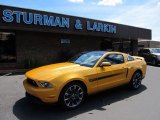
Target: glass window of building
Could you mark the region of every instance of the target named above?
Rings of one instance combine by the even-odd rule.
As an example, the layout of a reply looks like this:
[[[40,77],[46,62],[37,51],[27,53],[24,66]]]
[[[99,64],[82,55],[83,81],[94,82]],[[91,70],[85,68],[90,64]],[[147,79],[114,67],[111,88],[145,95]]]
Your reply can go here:
[[[15,39],[15,35],[14,33],[4,32],[0,32],[0,63],[12,63],[16,62],[16,50]]]

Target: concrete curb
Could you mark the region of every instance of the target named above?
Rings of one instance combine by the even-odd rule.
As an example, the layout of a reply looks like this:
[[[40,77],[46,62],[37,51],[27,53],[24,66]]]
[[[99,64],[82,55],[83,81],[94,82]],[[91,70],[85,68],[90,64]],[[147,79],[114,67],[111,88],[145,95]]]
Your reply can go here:
[[[29,70],[30,69],[14,69],[12,70],[0,70],[0,75],[7,75],[7,76],[15,74],[23,74]]]

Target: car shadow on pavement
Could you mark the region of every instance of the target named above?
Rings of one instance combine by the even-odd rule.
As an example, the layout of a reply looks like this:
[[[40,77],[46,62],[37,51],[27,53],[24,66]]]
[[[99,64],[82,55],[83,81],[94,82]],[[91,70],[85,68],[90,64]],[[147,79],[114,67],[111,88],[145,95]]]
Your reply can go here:
[[[74,110],[64,110],[57,105],[41,105],[30,103],[24,98],[21,99],[16,102],[13,107],[13,113],[18,119],[23,120],[65,120],[71,118],[75,118],[79,115],[83,113],[86,113],[92,115],[92,110],[106,111],[110,109],[106,107],[120,101],[125,101],[134,102],[132,99],[133,96],[139,94],[147,89],[146,86],[142,85],[138,90],[128,90],[127,86],[124,86],[116,88],[90,96],[88,98],[80,107]]]

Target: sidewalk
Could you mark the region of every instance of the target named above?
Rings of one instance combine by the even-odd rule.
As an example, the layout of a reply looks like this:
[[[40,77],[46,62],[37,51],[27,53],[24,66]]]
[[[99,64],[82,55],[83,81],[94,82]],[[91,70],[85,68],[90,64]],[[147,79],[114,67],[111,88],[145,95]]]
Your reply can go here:
[[[12,69],[8,70],[0,70],[0,77],[1,75],[10,74],[8,75],[15,74],[23,74],[29,70],[30,69]]]

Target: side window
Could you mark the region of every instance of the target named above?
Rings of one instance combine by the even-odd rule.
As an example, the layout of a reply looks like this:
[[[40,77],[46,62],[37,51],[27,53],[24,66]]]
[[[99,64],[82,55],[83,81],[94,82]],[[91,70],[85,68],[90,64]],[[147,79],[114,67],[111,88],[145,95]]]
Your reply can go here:
[[[112,64],[120,64],[124,63],[124,59],[123,55],[119,54],[112,54],[108,55],[108,56],[104,58],[102,62],[110,62]]]
[[[145,53],[147,54],[151,52],[147,49],[145,49],[144,52]]]
[[[132,56],[128,56],[127,61],[134,61],[134,58]]]

